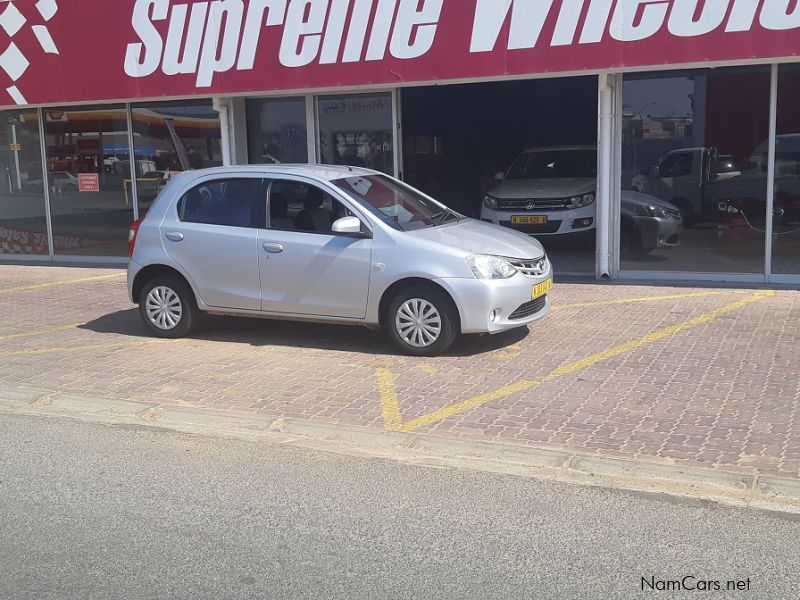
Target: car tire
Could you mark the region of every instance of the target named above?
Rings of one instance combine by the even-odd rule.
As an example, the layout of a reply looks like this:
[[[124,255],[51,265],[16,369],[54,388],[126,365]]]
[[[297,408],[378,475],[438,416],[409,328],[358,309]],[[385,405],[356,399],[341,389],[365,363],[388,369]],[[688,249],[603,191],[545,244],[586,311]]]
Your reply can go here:
[[[630,220],[624,219],[621,224],[620,241],[620,252],[621,256],[632,257],[638,255],[641,251],[641,245],[640,236],[635,226]]]
[[[683,224],[685,228],[693,228],[699,220],[694,210],[688,201],[681,199],[675,199],[671,202],[677,206],[681,214]]]
[[[384,325],[391,340],[403,353],[413,356],[437,356],[445,352],[453,343],[460,331],[460,322],[458,312],[451,298],[443,291],[432,286],[414,285],[401,290],[388,304],[384,320]]]
[[[153,278],[142,287],[139,297],[139,306],[140,316],[151,334],[157,337],[168,338],[180,338],[189,334],[195,325],[199,313],[193,293],[190,287],[179,277],[168,275],[164,275]]]

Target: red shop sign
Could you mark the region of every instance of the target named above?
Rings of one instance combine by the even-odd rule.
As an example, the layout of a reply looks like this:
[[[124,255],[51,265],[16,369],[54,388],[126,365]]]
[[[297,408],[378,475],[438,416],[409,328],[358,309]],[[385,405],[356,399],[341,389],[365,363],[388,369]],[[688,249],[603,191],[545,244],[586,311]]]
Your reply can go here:
[[[0,105],[41,104],[169,96],[215,95],[272,90],[296,90],[342,86],[408,83],[543,73],[560,73],[796,56],[800,50],[800,3],[796,0],[212,0],[40,0],[36,2],[16,0],[0,10]],[[102,27],[86,15],[102,15]]]
[[[100,190],[99,175],[95,173],[80,173],[78,176],[79,192],[99,192]]]

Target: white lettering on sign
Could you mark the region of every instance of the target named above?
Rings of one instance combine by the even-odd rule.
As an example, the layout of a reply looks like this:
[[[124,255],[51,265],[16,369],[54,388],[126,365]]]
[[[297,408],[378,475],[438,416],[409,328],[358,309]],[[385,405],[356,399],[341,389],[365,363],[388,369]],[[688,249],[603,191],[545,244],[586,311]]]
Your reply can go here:
[[[759,0],[617,0],[616,6],[614,0],[562,0],[557,15],[551,15],[554,9],[552,0],[477,0],[471,43],[471,52],[490,52],[495,50],[501,33],[508,23],[508,50],[536,47],[540,42],[544,24],[551,17],[556,19],[552,37],[549,41],[550,46],[568,46],[574,44],[575,33],[580,30],[579,44],[600,43],[607,34],[617,41],[631,42],[650,38],[667,26],[668,32],[677,37],[695,37],[705,35],[719,28],[726,23],[725,31],[747,31],[751,29],[759,9]],[[780,30],[800,28],[800,0],[764,0],[759,22],[766,29]],[[582,16],[587,1],[586,16]]]
[[[613,38],[620,41],[634,41],[649,38],[661,29],[670,4],[663,0],[619,0],[615,9],[610,26],[610,33]],[[635,22],[638,16],[638,23]]]
[[[704,35],[720,27],[724,20],[731,0],[704,0],[703,6],[699,7],[700,0],[675,0],[668,24],[669,32],[680,37],[690,37]],[[701,12],[696,21],[694,16],[699,8]]]
[[[143,77],[153,74],[158,68],[161,61],[162,39],[152,21],[166,20],[169,9],[169,0],[138,0],[134,6],[132,18],[132,25],[141,42],[128,44],[124,66],[126,74],[132,77]]]
[[[297,68],[313,64],[328,65],[384,60],[388,56],[405,61],[424,56],[433,48],[445,0],[135,0],[131,21],[137,39],[127,45],[124,63],[125,74],[136,78],[150,76],[159,70],[166,75],[190,74],[196,76],[196,88],[210,88],[217,74],[255,69],[263,35],[278,35],[278,60],[284,67]],[[543,45],[558,47],[599,43],[608,38],[626,43],[650,38],[660,32],[683,38],[703,36],[718,30],[735,32],[750,31],[757,21],[763,28],[776,31],[800,28],[800,0],[493,0],[476,0],[469,48],[471,53],[495,52],[502,38],[506,50],[530,49]],[[552,33],[544,35],[546,24],[552,23]]]
[[[500,32],[511,13],[511,21],[508,45],[508,49],[533,48],[539,39],[543,26],[553,4],[553,0],[478,0],[477,3],[472,35],[471,52],[488,52],[495,49]]]
[[[762,10],[760,18],[760,23],[764,28],[772,30],[783,30],[792,29],[800,27],[800,3],[795,0],[764,0],[764,4]],[[789,13],[789,8],[793,3],[793,10]]]
[[[139,41],[128,45],[125,60],[125,73],[132,77],[147,77],[160,69],[165,75],[196,74],[196,88],[210,87],[216,74],[236,70],[254,69],[259,43],[265,28],[283,26],[278,59],[286,67],[302,67],[313,63],[330,64],[338,62],[344,40],[344,51],[340,62],[381,61],[389,54],[398,59],[418,58],[428,52],[433,45],[444,0],[298,0],[218,0],[178,4],[165,0],[136,0],[131,21]],[[155,23],[167,21],[166,43]]]

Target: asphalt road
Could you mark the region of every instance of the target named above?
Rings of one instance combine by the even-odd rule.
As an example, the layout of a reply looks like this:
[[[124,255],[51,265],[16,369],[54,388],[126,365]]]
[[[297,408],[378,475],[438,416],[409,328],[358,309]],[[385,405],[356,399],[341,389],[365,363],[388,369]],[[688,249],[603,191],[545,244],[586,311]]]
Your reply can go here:
[[[788,599],[800,597],[800,520],[792,516],[724,507],[701,501],[685,501],[468,471],[416,467],[384,460],[348,457],[264,443],[186,435],[154,429],[92,424],[0,413],[0,599],[72,599],[381,598],[580,598],[691,597]],[[642,577],[676,581],[686,576],[709,580],[750,579],[749,591],[722,593],[641,591]]]

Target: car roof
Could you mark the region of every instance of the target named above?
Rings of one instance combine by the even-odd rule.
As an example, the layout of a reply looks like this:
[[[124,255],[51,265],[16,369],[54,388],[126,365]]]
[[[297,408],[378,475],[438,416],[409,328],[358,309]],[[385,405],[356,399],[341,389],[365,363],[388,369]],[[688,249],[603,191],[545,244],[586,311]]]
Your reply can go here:
[[[524,153],[559,151],[596,151],[596,146],[592,145],[564,145],[560,146],[548,146],[527,148],[522,152]]]
[[[379,172],[363,168],[337,165],[309,164],[270,164],[268,165],[246,165],[219,167],[190,171],[195,176],[210,175],[217,174],[222,175],[240,173],[260,173],[273,176],[287,175],[304,176],[326,181],[358,176],[363,176],[379,174]]]

